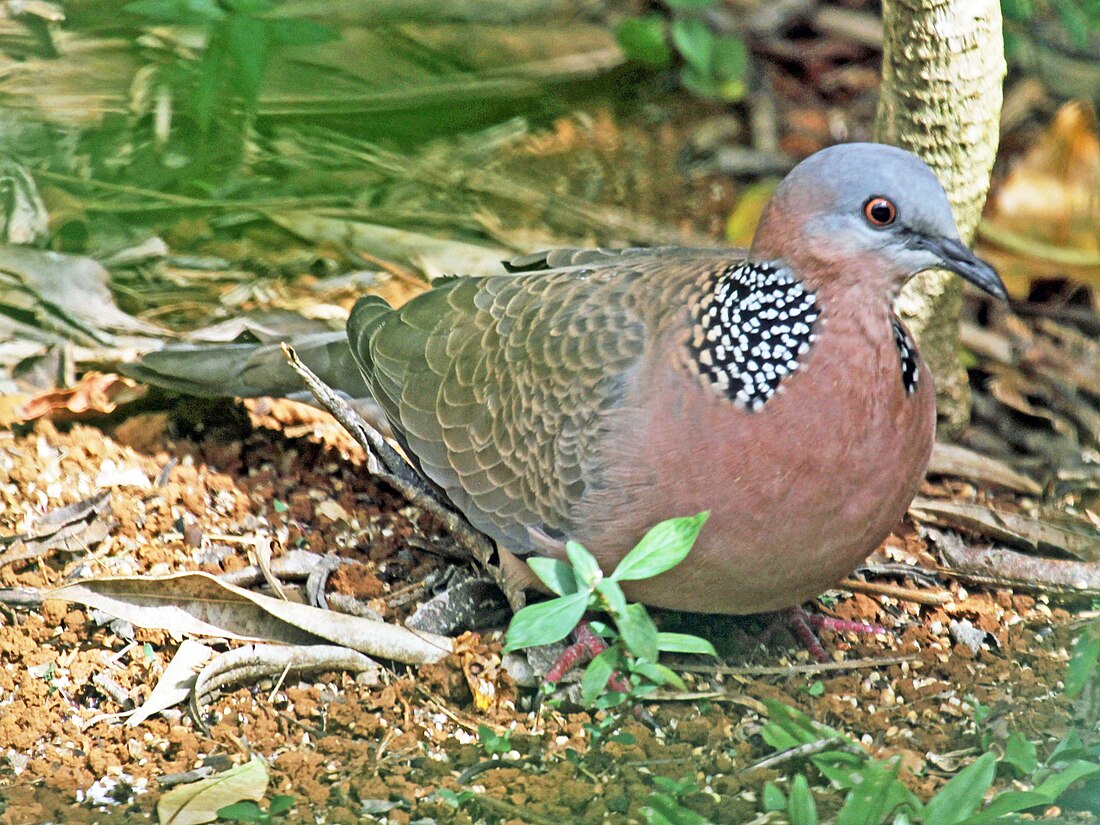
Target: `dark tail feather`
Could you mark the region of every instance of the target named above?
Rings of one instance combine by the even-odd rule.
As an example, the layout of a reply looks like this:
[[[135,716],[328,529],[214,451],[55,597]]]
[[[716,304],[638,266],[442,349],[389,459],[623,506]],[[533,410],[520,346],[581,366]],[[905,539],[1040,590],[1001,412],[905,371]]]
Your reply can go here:
[[[304,390],[301,378],[289,367],[278,343],[194,344],[174,344],[143,356],[138,362],[123,366],[122,372],[136,380],[186,394],[208,397],[238,397],[287,396]],[[370,395],[352,358],[345,334],[341,330],[288,337],[302,361],[326,383],[343,391],[353,398],[362,398]]]
[[[347,328],[347,340],[350,346],[350,352],[364,370],[369,371],[369,365],[365,360],[369,355],[368,341],[381,324],[394,312],[392,308],[381,296],[367,295],[358,300],[350,313]]]

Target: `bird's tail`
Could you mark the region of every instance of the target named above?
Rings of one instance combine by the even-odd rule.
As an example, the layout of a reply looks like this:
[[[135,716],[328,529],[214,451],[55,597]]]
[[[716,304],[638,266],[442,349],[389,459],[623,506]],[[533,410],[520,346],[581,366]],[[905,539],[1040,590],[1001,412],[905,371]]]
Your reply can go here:
[[[347,328],[347,338],[351,352],[356,358],[361,360],[369,351],[368,343],[371,337],[382,323],[392,314],[393,309],[384,299],[375,295],[366,295],[358,300],[350,313]],[[359,365],[365,368],[364,364]]]
[[[283,340],[292,345],[302,361],[328,385],[340,389],[354,399],[370,396],[360,373],[353,360],[345,333],[341,330],[328,330],[323,332],[292,333],[274,336],[269,340],[236,341],[228,343],[194,342],[169,344],[162,349],[144,354],[137,362],[123,365],[119,371],[138,381],[185,394],[206,397],[233,397],[292,396],[305,390],[302,380],[289,366],[279,345]]]

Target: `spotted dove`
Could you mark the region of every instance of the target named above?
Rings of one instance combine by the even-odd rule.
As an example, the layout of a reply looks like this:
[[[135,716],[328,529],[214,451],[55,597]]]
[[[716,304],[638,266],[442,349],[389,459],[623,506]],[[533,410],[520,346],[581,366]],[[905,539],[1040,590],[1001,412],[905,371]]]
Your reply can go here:
[[[626,589],[628,597],[668,609],[736,614],[775,610],[799,604],[835,584],[867,556],[900,521],[919,484],[930,455],[935,429],[934,388],[913,340],[891,308],[899,290],[912,275],[930,268],[945,267],[994,295],[1005,296],[996,272],[962,245],[944,191],[929,167],[907,151],[876,144],[848,144],[825,149],[802,162],[783,180],[766,210],[750,250],[656,249],[561,251],[521,258],[502,276],[448,279],[396,310],[374,295],[360,299],[349,317],[348,338],[363,377],[415,466],[472,524],[514,555],[563,555],[564,540],[580,540],[608,571],[658,520],[708,510],[711,514],[694,549],[679,568]]]
[[[609,570],[649,527],[662,519],[708,510],[712,513],[688,559],[668,574],[628,587],[628,596],[652,605],[691,611],[743,614],[795,606],[835,584],[867,556],[900,521],[922,477],[931,450],[935,424],[932,378],[892,305],[902,285],[916,272],[942,266],[1000,298],[1005,290],[994,270],[962,245],[943,189],[929,168],[909,152],[877,144],[846,144],[823,150],[804,161],[781,183],[763,216],[751,249],[562,250],[519,258],[501,276],[445,279],[395,311],[377,297],[362,298],[350,316],[347,339],[322,331],[295,341],[300,354],[329,383],[359,395],[365,382],[417,469],[475,526],[512,555],[561,554],[565,539],[581,540]],[[146,356],[134,374],[153,383],[210,395],[219,375],[238,394],[284,393],[293,379],[274,344],[169,349]]]

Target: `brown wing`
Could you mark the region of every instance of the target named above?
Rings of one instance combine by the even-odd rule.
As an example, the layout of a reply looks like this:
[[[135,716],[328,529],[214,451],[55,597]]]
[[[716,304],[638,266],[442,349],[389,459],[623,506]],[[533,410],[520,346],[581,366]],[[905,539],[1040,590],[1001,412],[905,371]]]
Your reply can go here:
[[[555,537],[572,532],[574,506],[589,484],[599,484],[598,449],[607,412],[620,404],[628,375],[640,359],[646,338],[636,283],[644,274],[621,259],[613,266],[450,280],[393,311],[378,298],[363,299],[353,310],[348,327],[352,350],[371,389],[424,474],[443,490],[473,525],[518,553],[536,549],[529,527]]]
[[[374,396],[387,413],[396,434],[427,478],[439,487],[474,526],[517,553],[536,552],[544,545],[532,531],[557,539],[576,533],[577,503],[604,483],[601,447],[630,386],[632,375],[640,366],[648,344],[662,340],[667,332],[687,338],[700,286],[713,273],[743,259],[744,250],[659,249],[561,250],[521,258],[507,264],[518,273],[493,277],[449,279],[395,311],[377,297],[363,298],[353,310],[347,329],[352,352]]]

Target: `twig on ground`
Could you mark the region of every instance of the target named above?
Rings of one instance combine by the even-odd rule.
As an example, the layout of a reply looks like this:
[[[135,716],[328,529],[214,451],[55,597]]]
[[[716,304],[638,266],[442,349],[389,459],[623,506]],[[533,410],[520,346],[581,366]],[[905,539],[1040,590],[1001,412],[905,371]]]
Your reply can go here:
[[[895,665],[920,659],[916,653],[910,655],[881,658],[868,658],[838,662],[813,663],[801,665],[779,666],[734,666],[678,664],[677,671],[721,675],[764,676],[788,676],[796,674],[810,674]]]
[[[522,807],[480,794],[476,794],[471,798],[472,802],[490,810],[491,812],[508,816],[533,825],[560,825],[560,822],[532,812]]]
[[[866,582],[848,578],[842,581],[839,587],[868,595],[881,595],[908,601],[919,604],[933,606],[940,606],[952,600],[953,596],[945,591],[928,591],[880,582]]]
[[[862,751],[855,749],[840,736],[825,738],[787,749],[771,755],[748,766],[739,772],[742,775],[762,768],[771,768],[792,760],[805,758],[832,749],[854,752],[864,756]]]

